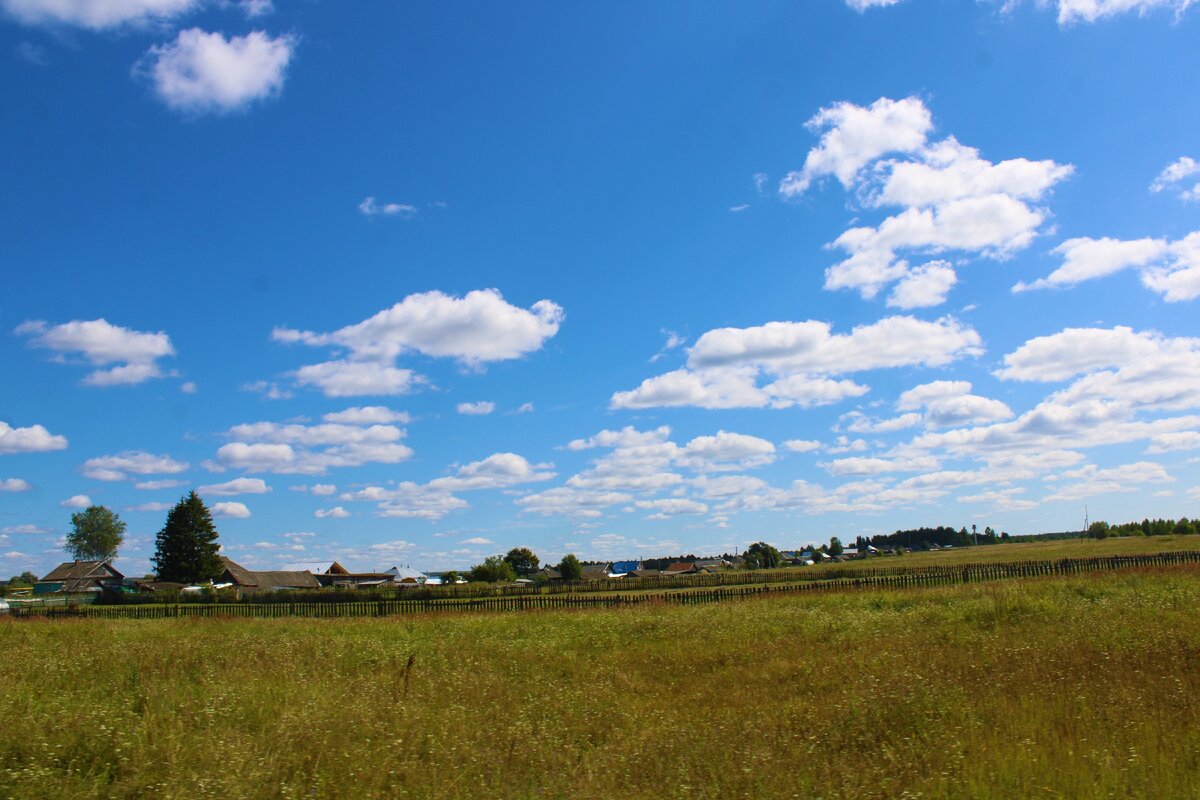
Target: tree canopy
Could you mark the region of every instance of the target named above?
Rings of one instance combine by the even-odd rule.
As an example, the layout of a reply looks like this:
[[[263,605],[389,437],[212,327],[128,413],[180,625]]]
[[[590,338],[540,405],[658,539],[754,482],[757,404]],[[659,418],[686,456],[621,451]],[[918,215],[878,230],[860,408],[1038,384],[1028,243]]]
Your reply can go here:
[[[566,554],[556,568],[564,580],[580,580],[582,576],[582,565],[578,558],[573,554]]]
[[[64,548],[75,560],[88,561],[109,561],[114,560],[123,541],[126,524],[117,514],[106,507],[94,505],[71,515],[72,530],[67,534]]]
[[[504,561],[508,563],[517,575],[526,576],[530,575],[538,570],[540,562],[539,558],[531,549],[524,547],[517,547],[510,550],[504,557]]]
[[[782,565],[784,561],[782,554],[774,546],[760,541],[751,545],[743,555],[747,569],[767,569],[776,568]]]
[[[219,558],[218,534],[209,511],[199,496],[193,490],[170,510],[164,528],[157,533],[155,554],[152,560],[159,580],[186,583],[191,583],[215,579],[222,572],[222,564]]]
[[[468,575],[469,581],[490,583],[503,582],[510,582],[516,579],[516,573],[512,566],[501,555],[494,555],[485,559],[483,563],[473,566]]]

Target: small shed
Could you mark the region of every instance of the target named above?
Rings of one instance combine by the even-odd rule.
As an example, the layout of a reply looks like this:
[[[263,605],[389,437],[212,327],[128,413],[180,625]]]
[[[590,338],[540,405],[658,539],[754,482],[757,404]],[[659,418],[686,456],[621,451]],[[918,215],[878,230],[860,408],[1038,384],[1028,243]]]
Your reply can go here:
[[[244,591],[275,591],[319,588],[321,584],[311,572],[305,571],[256,571],[248,570],[230,559],[222,555],[221,560],[224,567],[220,582],[229,583]]]

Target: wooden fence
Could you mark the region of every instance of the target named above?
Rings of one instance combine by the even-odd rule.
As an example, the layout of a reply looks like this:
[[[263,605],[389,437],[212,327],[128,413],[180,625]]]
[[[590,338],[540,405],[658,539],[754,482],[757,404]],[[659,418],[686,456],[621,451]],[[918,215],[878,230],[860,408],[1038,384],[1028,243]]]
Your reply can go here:
[[[15,608],[12,612],[15,617],[44,616],[50,617],[158,619],[206,617],[278,618],[282,617],[353,618],[455,612],[487,612],[629,607],[648,604],[693,605],[783,594],[841,591],[908,589],[1008,579],[1079,574],[1091,572],[1200,563],[1200,550],[1160,554],[910,568],[890,568],[860,571],[853,576],[814,580],[655,592],[618,591],[603,595],[592,593],[486,597],[454,599],[379,599],[337,602],[216,603]]]

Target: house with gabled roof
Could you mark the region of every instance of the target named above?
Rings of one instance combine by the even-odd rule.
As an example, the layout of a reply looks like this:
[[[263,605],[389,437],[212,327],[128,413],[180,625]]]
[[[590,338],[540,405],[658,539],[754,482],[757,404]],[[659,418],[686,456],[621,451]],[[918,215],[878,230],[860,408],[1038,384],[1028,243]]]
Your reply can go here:
[[[125,576],[114,568],[111,561],[78,561],[64,562],[41,579],[34,587],[34,594],[99,592],[107,588],[119,588]]]
[[[307,571],[292,571],[288,570],[272,571],[258,571],[248,570],[225,556],[219,556],[223,566],[220,582],[232,584],[240,590],[253,592],[310,589],[319,588],[321,585],[316,576]]]

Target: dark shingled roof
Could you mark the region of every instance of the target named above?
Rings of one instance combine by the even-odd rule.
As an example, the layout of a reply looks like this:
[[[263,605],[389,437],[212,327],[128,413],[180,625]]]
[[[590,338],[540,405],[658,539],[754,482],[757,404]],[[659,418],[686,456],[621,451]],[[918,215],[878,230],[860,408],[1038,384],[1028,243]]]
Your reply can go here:
[[[41,582],[62,582],[62,592],[74,592],[87,591],[100,587],[102,583],[119,582],[125,577],[112,566],[111,562],[101,561],[74,561],[61,564],[41,579]]]
[[[252,589],[319,588],[320,584],[315,576],[308,572],[280,571],[254,571],[248,570],[230,559],[222,555],[221,559],[225,568],[222,577],[240,587]]]

